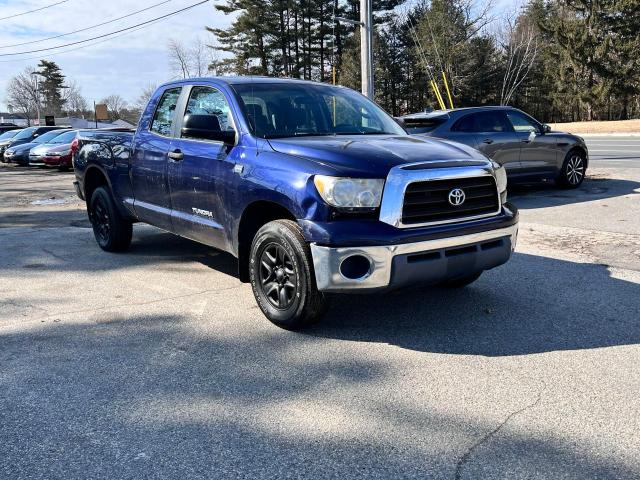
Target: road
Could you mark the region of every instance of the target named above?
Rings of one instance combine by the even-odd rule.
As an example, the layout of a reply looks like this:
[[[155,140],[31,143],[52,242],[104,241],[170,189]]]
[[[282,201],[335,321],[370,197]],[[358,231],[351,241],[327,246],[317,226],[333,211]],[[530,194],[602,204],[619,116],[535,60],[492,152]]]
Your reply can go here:
[[[592,165],[613,168],[640,168],[640,135],[632,136],[594,136],[584,135],[589,151]]]
[[[0,479],[158,478],[205,479],[371,479],[640,479],[640,204],[640,172],[630,158],[609,163],[598,159],[581,189],[569,191],[545,187],[518,189],[510,195],[521,211],[521,231],[516,253],[508,264],[485,273],[477,283],[463,290],[422,289],[385,296],[336,297],[324,323],[297,334],[270,325],[257,309],[249,286],[237,281],[233,258],[150,227],[135,226],[133,248],[126,254],[107,254],[97,249],[82,204],[72,195],[71,174],[0,166],[0,470]]]

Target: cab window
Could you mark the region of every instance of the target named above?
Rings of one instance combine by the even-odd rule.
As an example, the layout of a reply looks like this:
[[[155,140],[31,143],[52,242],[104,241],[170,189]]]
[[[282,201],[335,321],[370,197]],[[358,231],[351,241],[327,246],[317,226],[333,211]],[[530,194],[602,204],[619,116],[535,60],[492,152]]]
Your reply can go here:
[[[150,129],[151,131],[164,136],[170,136],[172,128],[176,105],[181,92],[182,87],[167,89],[163,94],[159,102],[152,121]]]
[[[222,92],[212,87],[204,86],[194,86],[191,91],[184,114],[210,115],[216,117],[220,126],[220,131],[234,131],[234,126],[230,107],[227,100]],[[188,137],[194,139],[200,139],[191,135]],[[205,137],[199,140],[206,140]]]

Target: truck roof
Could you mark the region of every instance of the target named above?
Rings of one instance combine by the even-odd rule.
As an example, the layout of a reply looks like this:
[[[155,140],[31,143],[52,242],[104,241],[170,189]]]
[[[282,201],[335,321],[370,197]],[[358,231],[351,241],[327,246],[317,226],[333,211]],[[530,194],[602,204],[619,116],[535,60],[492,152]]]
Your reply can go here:
[[[188,83],[186,84],[201,82],[213,81],[229,85],[269,83],[271,84],[276,83],[282,84],[291,83],[321,85],[330,85],[328,84],[314,81],[291,78],[260,76],[212,76],[208,77],[200,77],[184,79],[167,82],[160,86],[181,84]],[[337,87],[344,88],[337,85],[335,86]]]

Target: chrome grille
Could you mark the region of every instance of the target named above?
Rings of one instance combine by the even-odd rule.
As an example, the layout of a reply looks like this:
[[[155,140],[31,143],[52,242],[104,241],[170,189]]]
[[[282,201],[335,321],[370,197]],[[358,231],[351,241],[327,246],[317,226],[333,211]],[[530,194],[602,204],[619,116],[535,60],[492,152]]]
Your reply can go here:
[[[499,208],[499,198],[496,185],[493,176],[486,175],[478,177],[456,178],[421,181],[411,183],[406,187],[402,215],[402,223],[406,225],[448,221],[486,215],[496,213]],[[465,201],[460,205],[454,206],[449,201],[449,193],[456,188],[463,189],[465,196]]]

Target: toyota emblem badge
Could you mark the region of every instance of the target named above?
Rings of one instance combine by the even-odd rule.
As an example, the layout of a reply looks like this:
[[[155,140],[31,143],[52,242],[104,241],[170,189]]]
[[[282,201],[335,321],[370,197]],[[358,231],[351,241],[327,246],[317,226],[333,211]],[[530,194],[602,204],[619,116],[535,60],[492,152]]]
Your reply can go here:
[[[455,188],[450,191],[448,195],[448,199],[449,203],[453,206],[459,206],[463,204],[465,200],[466,196],[463,190],[459,188]]]

